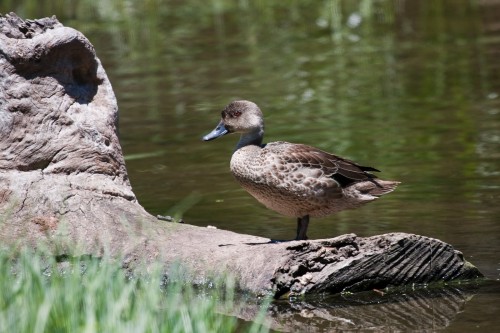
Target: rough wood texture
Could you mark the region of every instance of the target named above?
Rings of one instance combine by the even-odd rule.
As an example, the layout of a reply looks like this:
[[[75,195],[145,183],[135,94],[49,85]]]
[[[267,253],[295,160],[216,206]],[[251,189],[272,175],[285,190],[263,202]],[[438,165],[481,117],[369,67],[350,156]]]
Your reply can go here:
[[[111,246],[121,239],[125,231],[113,227],[120,218],[131,221],[148,215],[137,203],[129,183],[121,149],[116,133],[117,115],[117,105],[112,88],[91,44],[79,31],[61,25],[55,17],[38,20],[23,20],[13,14],[0,17],[0,207],[5,225],[1,232],[5,238],[19,240],[25,236],[31,240],[56,230],[64,220],[69,237],[89,250],[95,250],[95,240],[106,235]]]
[[[272,293],[275,297],[315,292],[361,291],[389,286],[480,277],[481,273],[463,259],[461,253],[441,241],[421,236],[397,233],[364,238],[349,235],[323,240],[269,244],[268,239],[218,230],[160,221],[147,213],[138,203],[130,187],[117,135],[117,104],[110,84],[90,42],[78,31],[61,25],[54,17],[37,20],[23,20],[13,14],[0,17],[0,208],[1,216],[0,237],[3,244],[37,244],[41,240],[47,241],[58,254],[100,256],[106,250],[117,258],[123,258],[124,267],[133,268],[159,260],[167,266],[179,261],[191,270],[192,278],[202,280],[211,274],[236,273],[242,289],[258,293]]]

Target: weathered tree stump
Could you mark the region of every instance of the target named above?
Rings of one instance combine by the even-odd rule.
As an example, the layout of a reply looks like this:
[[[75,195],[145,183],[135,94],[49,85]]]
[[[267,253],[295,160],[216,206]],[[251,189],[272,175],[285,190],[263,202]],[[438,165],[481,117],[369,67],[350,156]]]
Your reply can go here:
[[[179,261],[192,272],[194,278],[202,279],[211,274],[231,273],[236,275],[241,289],[257,293],[272,293],[275,297],[317,292],[359,291],[393,286],[482,277],[481,273],[464,259],[461,253],[439,240],[416,235],[397,233],[364,238],[349,234],[331,239],[270,244],[268,239],[219,230],[159,221],[140,206],[130,186],[117,134],[117,103],[111,86],[92,45],[80,32],[62,25],[55,17],[36,20],[24,20],[11,13],[0,18],[0,237],[3,244],[36,246],[42,241],[52,245],[56,254],[100,256],[105,251],[122,260],[125,268],[132,268],[158,260],[168,266]]]

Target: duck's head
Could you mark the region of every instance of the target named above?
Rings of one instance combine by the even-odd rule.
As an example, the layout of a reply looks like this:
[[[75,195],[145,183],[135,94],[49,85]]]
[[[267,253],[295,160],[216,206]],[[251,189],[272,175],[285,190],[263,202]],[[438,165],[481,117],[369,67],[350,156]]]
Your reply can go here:
[[[237,101],[233,101],[224,108],[221,113],[221,120],[213,131],[203,137],[203,141],[209,141],[230,133],[239,133],[243,135],[250,134],[248,135],[262,136],[264,127],[262,112],[256,104],[252,102],[244,100]]]

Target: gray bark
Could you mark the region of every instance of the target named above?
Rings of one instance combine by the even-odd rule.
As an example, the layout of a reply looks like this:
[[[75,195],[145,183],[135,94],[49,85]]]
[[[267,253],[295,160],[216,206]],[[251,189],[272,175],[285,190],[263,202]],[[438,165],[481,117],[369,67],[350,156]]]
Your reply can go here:
[[[377,288],[482,277],[481,273],[463,258],[462,254],[439,240],[417,235],[396,233],[363,238],[350,234],[331,239],[270,244],[268,239],[226,231],[160,221],[146,212],[139,204],[130,186],[117,134],[117,103],[110,83],[92,45],[80,32],[59,23],[55,17],[36,20],[23,20],[14,14],[0,17],[0,210],[1,218],[0,237],[3,244],[40,246],[47,243],[57,255],[83,255],[102,256],[104,252],[123,261],[124,268],[133,269],[159,260],[167,268],[175,262],[181,262],[192,274],[192,278],[202,280],[213,274],[234,273],[242,289],[260,294],[272,294],[276,297],[318,292],[362,291]]]

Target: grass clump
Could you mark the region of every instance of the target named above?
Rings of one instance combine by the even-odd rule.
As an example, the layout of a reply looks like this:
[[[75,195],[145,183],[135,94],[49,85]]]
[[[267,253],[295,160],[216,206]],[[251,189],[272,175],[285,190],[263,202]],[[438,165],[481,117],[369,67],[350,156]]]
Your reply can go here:
[[[86,258],[70,262],[59,262],[53,257],[26,250],[14,256],[3,249],[0,254],[0,332],[135,332],[166,332],[170,333],[181,332],[266,332],[266,328],[256,323],[242,328],[235,317],[220,314],[236,306],[234,299],[234,283],[229,279],[224,287],[209,288],[209,286],[195,288],[191,285],[171,278],[166,284],[161,269],[155,269],[138,277],[130,277],[116,261],[100,259]]]

